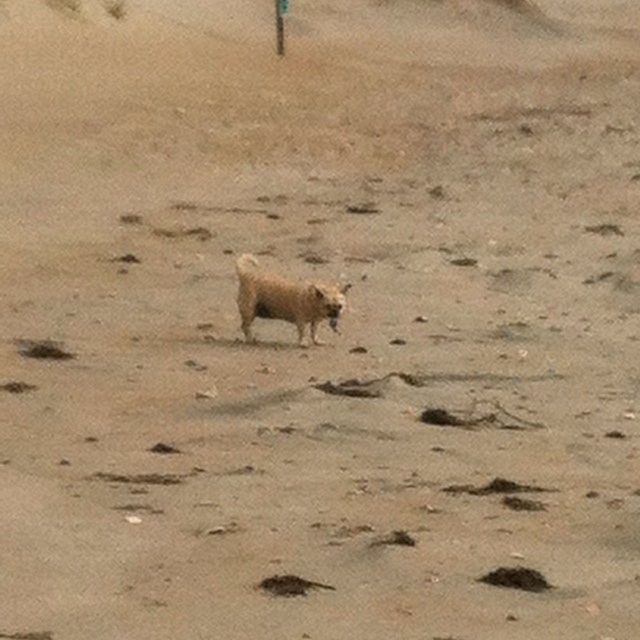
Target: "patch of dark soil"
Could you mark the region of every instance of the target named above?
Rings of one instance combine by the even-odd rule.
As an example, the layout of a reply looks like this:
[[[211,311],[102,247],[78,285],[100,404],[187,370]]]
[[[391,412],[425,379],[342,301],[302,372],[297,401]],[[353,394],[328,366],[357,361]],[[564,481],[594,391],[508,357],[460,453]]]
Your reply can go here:
[[[612,271],[607,271],[597,275],[588,278],[583,281],[583,284],[589,285],[611,279],[616,274]]]
[[[352,263],[371,264],[375,263],[375,259],[370,257],[362,256],[345,256],[343,260],[347,263]],[[366,279],[365,276],[362,276],[362,280]]]
[[[182,483],[184,478],[183,476],[172,474],[133,474],[129,475],[104,472],[98,472],[89,477],[92,479],[108,482],[134,484],[169,485],[176,485]]]
[[[400,379],[406,384],[410,386],[417,387],[421,387],[425,386],[420,376],[415,376],[417,375],[401,372],[394,372],[388,375],[390,376],[394,376]]]
[[[340,383],[335,383],[328,381],[314,386],[318,389],[330,395],[335,395],[359,398],[378,398],[382,397],[382,391],[376,383],[380,382],[379,380],[369,381],[362,381],[355,379],[351,379]]]
[[[445,409],[439,408],[425,408],[421,414],[420,419],[423,423],[440,426],[445,426],[466,427],[470,425],[470,422],[454,415]]]
[[[177,211],[195,211],[200,207],[196,203],[188,201],[178,201],[173,203],[170,208]]]
[[[432,188],[428,190],[428,192],[431,197],[435,199],[444,199],[446,194],[442,185],[437,185]]]
[[[476,266],[478,262],[478,259],[468,258],[459,258],[450,260],[450,264],[457,266],[465,267]]]
[[[207,241],[214,237],[214,235],[207,227],[195,227],[191,228],[168,229],[158,228],[153,230],[154,235],[171,239],[180,238],[187,238],[192,237],[202,241]]]
[[[427,424],[439,426],[449,426],[466,429],[474,429],[482,426],[510,430],[540,429],[546,427],[542,423],[534,422],[516,415],[508,411],[497,402],[486,402],[496,410],[488,413],[474,415],[470,412],[467,417],[452,414],[448,410],[441,408],[426,408],[421,415],[421,421]],[[406,382],[415,386],[422,386],[423,379],[419,377],[413,382],[400,376]]]
[[[4,633],[0,632],[0,638],[15,640],[53,640],[53,634],[47,631],[45,632],[26,632]]]
[[[422,386],[426,386],[430,384],[443,383],[474,382],[482,382],[488,384],[495,384],[513,382],[542,382],[550,380],[561,380],[565,377],[556,373],[552,373],[540,375],[503,375],[499,374],[478,372],[470,373],[463,373],[441,372],[443,373],[421,374],[410,374],[417,380],[419,380]]]
[[[590,117],[594,111],[587,106],[583,106],[571,104],[569,105],[561,105],[549,107],[537,107],[509,108],[500,113],[478,113],[470,115],[468,119],[473,120],[493,122],[506,122],[518,118],[548,118],[556,115],[570,117]]]
[[[194,370],[200,372],[205,371],[209,368],[207,366],[197,362],[197,361],[190,359],[184,362],[185,366],[186,366]]]
[[[310,251],[304,252],[299,254],[298,257],[303,259],[306,262],[310,264],[315,264],[319,265],[323,264],[327,264],[331,261],[326,258],[315,252]]]
[[[173,454],[180,454],[181,452],[180,450],[170,445],[160,442],[148,449],[149,452],[166,455]]]
[[[207,530],[205,531],[206,535],[211,536],[216,536],[225,535],[231,533],[236,533],[241,531],[241,527],[235,522],[231,522],[224,525],[220,525]]]
[[[389,344],[391,345],[398,346],[406,345],[407,343],[406,339],[400,338],[395,338],[391,340]]]
[[[394,545],[401,546],[408,546],[413,547],[417,545],[415,539],[403,530],[395,530],[389,534],[373,541],[370,546]]]
[[[483,496],[487,495],[500,494],[525,493],[542,492],[551,492],[556,490],[523,484],[497,477],[483,487],[475,487],[472,485],[453,485],[443,488],[442,491],[450,493],[466,493],[470,495]]]
[[[605,433],[605,437],[613,439],[625,439],[628,437],[623,432],[616,430]]]
[[[349,205],[346,208],[347,213],[356,214],[375,214],[380,213],[380,210],[375,203],[367,202],[369,203],[365,203]]]
[[[275,429],[280,433],[283,433],[287,435],[290,435],[298,431],[295,427],[289,426],[285,426],[287,427],[279,427]]]
[[[115,257],[110,260],[112,262],[117,262],[131,264],[140,264],[141,260],[135,255],[131,253],[128,253],[121,256]]]
[[[28,383],[16,381],[11,381],[0,386],[0,390],[3,390],[15,394],[20,394],[37,389],[37,386]]]
[[[238,207],[205,206],[199,206],[198,209],[208,213],[221,213],[244,214],[266,214],[270,212],[266,209],[262,208]]]
[[[130,512],[132,513],[143,512],[148,513],[154,515],[164,514],[164,510],[153,508],[152,506],[145,504],[127,504],[115,506],[111,509],[118,511]]]
[[[364,347],[360,346],[356,346],[349,350],[349,353],[358,354],[364,354],[368,353],[368,350]]]
[[[75,355],[66,351],[62,348],[62,344],[47,340],[43,341],[32,341],[27,340],[20,341],[21,347],[19,351],[21,355],[31,358],[38,359],[68,360],[75,358]]]
[[[332,537],[340,539],[353,538],[364,533],[370,533],[374,531],[374,526],[367,524],[364,524],[351,526],[345,525],[341,526],[332,533]],[[312,524],[316,529],[318,527]]]
[[[553,588],[542,574],[535,570],[523,567],[501,567],[493,571],[478,579],[478,581],[494,586],[517,589],[526,591],[539,593]]]
[[[142,224],[143,220],[142,216],[135,214],[126,214],[120,216],[119,220],[124,224],[134,225],[138,225]]]
[[[500,324],[492,331],[488,334],[490,338],[500,340],[520,342],[526,341],[531,339],[531,328],[527,323],[519,322],[511,323]]]
[[[603,236],[609,236],[614,235],[619,236],[623,236],[625,235],[619,225],[608,223],[602,223],[604,224],[593,225],[585,227],[585,231],[590,233],[594,233]]]
[[[236,476],[258,474],[263,474],[264,472],[263,470],[257,469],[252,465],[246,465],[242,467],[221,473],[220,475],[229,476]]]
[[[510,509],[516,511],[545,511],[546,507],[543,502],[521,498],[514,496],[505,496],[502,501],[503,504]]]
[[[285,597],[302,596],[306,596],[309,589],[323,589],[335,591],[334,587],[329,585],[307,580],[294,575],[276,575],[265,579],[260,583],[259,587],[275,596]]]

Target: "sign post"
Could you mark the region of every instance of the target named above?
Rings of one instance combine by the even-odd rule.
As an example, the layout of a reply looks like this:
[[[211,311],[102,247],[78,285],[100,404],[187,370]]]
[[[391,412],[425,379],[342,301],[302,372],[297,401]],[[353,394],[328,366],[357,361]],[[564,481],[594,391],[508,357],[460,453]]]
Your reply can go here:
[[[275,0],[276,10],[276,23],[277,45],[277,52],[279,56],[284,56],[285,51],[284,32],[284,15],[288,12],[289,6],[289,0]]]

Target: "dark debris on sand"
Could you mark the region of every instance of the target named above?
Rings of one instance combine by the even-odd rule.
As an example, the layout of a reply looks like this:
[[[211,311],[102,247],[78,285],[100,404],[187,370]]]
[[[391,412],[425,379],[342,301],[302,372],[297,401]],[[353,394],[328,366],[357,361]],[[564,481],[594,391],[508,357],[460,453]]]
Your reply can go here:
[[[6,633],[0,632],[0,638],[14,640],[53,640],[53,634],[48,631],[43,632],[24,632]]]
[[[382,546],[387,545],[408,546],[412,547],[416,546],[416,540],[405,531],[403,530],[395,530],[388,534],[373,541],[370,546]]]
[[[450,264],[455,266],[466,267],[476,266],[478,262],[478,259],[464,257],[462,258],[458,258],[450,260]]]
[[[197,226],[199,227],[187,228],[168,229],[160,228],[153,229],[153,234],[160,237],[172,239],[183,238],[194,238],[201,241],[207,241],[212,239],[215,234],[205,227]]]
[[[446,195],[446,194],[442,185],[437,185],[427,191],[433,199],[444,199]]]
[[[365,203],[349,205],[346,208],[347,213],[356,214],[376,214],[380,212],[380,210],[375,203],[369,203]]]
[[[589,226],[584,227],[586,232],[593,233],[604,236],[609,236],[613,235],[620,236],[624,236],[624,233],[620,227],[616,224],[604,223],[606,224],[601,224]]]
[[[121,223],[126,224],[134,225],[138,225],[142,224],[143,220],[142,216],[137,214],[125,214],[121,215],[119,219]]]
[[[182,452],[180,450],[170,445],[160,442],[148,449],[149,452],[166,455],[173,454],[178,454]]]
[[[335,588],[332,586],[304,579],[297,576],[296,575],[276,575],[265,579],[260,583],[259,587],[275,596],[285,597],[306,596],[309,589],[323,589],[335,591]]]
[[[546,428],[543,424],[525,419],[510,412],[496,402],[491,402],[494,410],[488,413],[471,415],[468,411],[466,416],[456,415],[446,409],[439,407],[426,407],[421,414],[420,419],[424,424],[446,427],[454,427],[472,430],[481,427],[490,427],[508,430],[520,430]],[[424,386],[424,381],[420,377],[403,374],[396,374],[405,382],[414,386]]]
[[[380,381],[360,381],[356,379],[351,379],[340,383],[336,383],[329,381],[314,386],[316,388],[328,394],[359,398],[378,398],[382,397],[382,392],[378,385],[374,384]]]
[[[329,259],[316,252],[312,251],[307,251],[299,254],[298,253],[298,257],[302,259],[306,262],[310,264],[320,265],[327,264],[331,261]]]
[[[465,426],[469,426],[470,422],[454,415],[445,409],[439,408],[425,408],[421,414],[420,419],[423,423],[440,426],[457,426],[461,427]]]
[[[175,485],[183,482],[183,477],[175,474],[135,474],[129,475],[104,472],[97,472],[92,475],[91,479],[117,483],[145,484],[160,485]]]
[[[49,340],[41,341],[35,341],[25,340],[20,342],[19,353],[25,357],[37,359],[67,360],[75,358],[75,355],[64,350],[61,343],[57,343]]]
[[[502,501],[502,504],[514,511],[545,511],[546,507],[543,502],[512,496],[505,496]]]
[[[453,485],[443,488],[442,491],[450,493],[466,493],[470,495],[482,496],[496,494],[505,494],[535,492],[549,492],[554,490],[520,483],[502,478],[497,477],[485,486],[479,487],[475,487],[472,485]]]
[[[37,386],[28,383],[17,381],[10,381],[0,386],[0,390],[15,394],[20,394],[37,389]]]
[[[129,253],[111,259],[111,262],[117,262],[129,264],[140,264],[141,261],[135,254]]]
[[[478,579],[478,581],[494,586],[517,589],[526,591],[539,593],[553,588],[542,574],[535,570],[523,567],[501,567],[493,571]]]

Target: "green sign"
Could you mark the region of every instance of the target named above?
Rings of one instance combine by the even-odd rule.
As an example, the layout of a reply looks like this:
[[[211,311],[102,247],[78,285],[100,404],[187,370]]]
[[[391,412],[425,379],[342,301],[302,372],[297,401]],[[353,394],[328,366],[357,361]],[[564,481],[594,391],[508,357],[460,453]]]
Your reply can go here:
[[[278,0],[278,8],[280,15],[284,15],[284,14],[288,13],[289,7],[289,0]]]

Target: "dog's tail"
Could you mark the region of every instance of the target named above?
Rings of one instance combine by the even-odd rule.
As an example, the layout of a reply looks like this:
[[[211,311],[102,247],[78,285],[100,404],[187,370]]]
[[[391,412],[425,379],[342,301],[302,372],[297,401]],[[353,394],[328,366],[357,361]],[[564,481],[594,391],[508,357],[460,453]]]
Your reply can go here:
[[[243,254],[236,260],[236,270],[239,275],[249,270],[253,267],[257,267],[259,264],[257,259],[253,255],[249,254]]]

